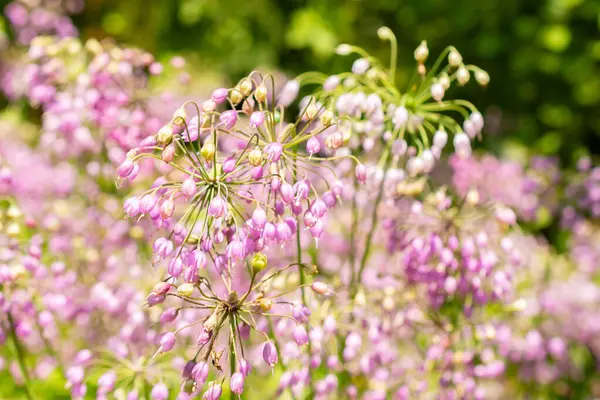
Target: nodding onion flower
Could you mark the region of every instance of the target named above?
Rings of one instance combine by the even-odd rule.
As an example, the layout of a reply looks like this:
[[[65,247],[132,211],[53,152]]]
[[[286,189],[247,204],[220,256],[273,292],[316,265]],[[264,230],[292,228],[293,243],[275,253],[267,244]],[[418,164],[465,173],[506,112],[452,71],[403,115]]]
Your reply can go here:
[[[303,85],[317,84],[321,87],[312,95],[319,101],[333,103],[332,117],[339,120],[339,127],[345,134],[350,148],[357,152],[361,150],[370,153],[375,146],[383,150],[373,153],[379,155],[381,164],[391,163],[390,153],[396,156],[404,156],[408,146],[409,151],[404,158],[410,177],[425,174],[431,171],[447,143],[449,134],[453,135],[455,152],[461,157],[468,157],[471,152],[471,140],[480,136],[484,122],[482,115],[472,103],[459,99],[445,99],[446,92],[454,85],[464,86],[472,73],[480,86],[487,86],[490,76],[477,66],[465,64],[459,52],[452,46],[447,47],[429,70],[425,64],[429,55],[427,44],[424,40],[416,50],[414,55],[417,65],[412,78],[403,90],[395,85],[397,54],[396,38],[389,28],[383,26],[378,32],[380,38],[391,43],[390,67],[384,66],[382,62],[359,47],[346,44],[339,45],[336,52],[341,55],[357,54],[360,58],[355,61],[351,71],[329,76],[316,72],[303,73],[295,79]],[[401,154],[391,148],[405,147]],[[463,118],[462,124],[456,121],[455,115]]]
[[[201,326],[196,337],[195,345],[198,349],[194,358],[187,362],[192,365],[190,374],[184,375],[184,387],[189,392],[196,392],[206,381],[209,375],[209,365],[213,366],[216,374],[224,374],[224,367],[221,363],[224,353],[229,361],[232,387],[239,392],[243,392],[243,380],[253,369],[247,360],[247,331],[251,329],[266,340],[263,349],[263,360],[270,368],[279,362],[278,349],[275,344],[277,340],[266,333],[257,321],[273,317],[279,321],[284,320],[292,321],[296,325],[293,335],[299,347],[307,344],[309,340],[303,325],[307,322],[307,318],[297,317],[297,304],[287,300],[285,296],[292,296],[301,287],[310,287],[309,284],[292,286],[291,289],[273,290],[272,280],[293,267],[305,269],[312,274],[316,273],[316,269],[303,264],[294,263],[282,268],[262,274],[267,266],[267,257],[261,253],[256,253],[248,263],[249,282],[247,288],[235,290],[230,288],[226,295],[220,295],[208,278],[200,276],[195,283],[184,283],[177,286],[162,281],[155,286],[150,296],[172,296],[183,300],[183,305],[169,312],[172,316],[165,322],[172,322],[184,308],[198,311],[200,316],[173,332],[166,332],[162,337],[154,358],[159,357],[161,353],[169,352],[175,344],[178,335],[183,335],[182,331],[188,330],[194,326]],[[329,291],[312,289],[316,295],[328,295]],[[221,348],[223,342],[229,343],[227,347]],[[289,314],[283,314],[285,310],[290,310]]]
[[[320,147],[314,143],[325,135],[340,135],[335,120],[313,99],[308,102],[295,122],[285,123],[285,109],[274,101],[273,88],[269,102],[267,83],[274,87],[273,78],[252,74],[230,89],[217,89],[209,99],[200,104],[188,102],[175,111],[172,120],[130,152],[118,169],[119,179],[130,178],[141,158],[153,158],[171,167],[171,172],[157,180],[151,188],[141,195],[127,199],[124,208],[129,217],[150,216],[156,226],[171,229],[170,235],[156,240],[154,244],[155,261],[169,258],[170,275],[177,278],[181,273],[181,264],[203,268],[211,258],[223,273],[252,253],[291,241],[295,235],[301,220],[317,242],[323,231],[323,218],[330,208],[335,207],[343,186],[327,163],[338,158],[355,158],[350,155],[318,157]],[[219,113],[216,106],[227,101],[231,108]],[[189,108],[196,112],[192,119],[188,114]],[[364,169],[358,168],[358,174],[364,178]],[[240,121],[247,116],[250,123]],[[180,203],[184,209],[178,212]]]

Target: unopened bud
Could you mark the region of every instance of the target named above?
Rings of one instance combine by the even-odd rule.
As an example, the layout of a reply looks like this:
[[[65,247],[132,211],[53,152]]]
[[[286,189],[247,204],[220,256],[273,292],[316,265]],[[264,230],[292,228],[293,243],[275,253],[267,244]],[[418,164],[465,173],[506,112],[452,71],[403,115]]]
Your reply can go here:
[[[262,163],[263,154],[261,150],[258,148],[253,149],[248,155],[248,160],[249,164],[256,167],[261,165]]]
[[[180,107],[174,113],[172,118],[173,124],[178,125],[183,125],[186,120],[187,120],[187,114],[184,108]]]
[[[167,145],[171,143],[174,134],[173,129],[170,125],[164,125],[159,131],[157,134],[156,139],[159,144]]]
[[[352,46],[351,46],[347,44],[340,44],[336,49],[336,53],[339,55],[346,55],[350,54],[352,50]]]
[[[259,302],[258,303],[262,312],[266,312],[265,313],[271,310],[273,303],[270,299],[261,299],[257,301]]]
[[[448,57],[448,62],[451,66],[456,67],[457,67],[461,64],[463,60],[461,55],[460,54],[456,49],[452,49],[449,54]]]
[[[322,114],[320,118],[321,122],[324,126],[328,126],[332,124],[334,119],[334,114],[332,110],[328,109],[322,113]]]
[[[265,102],[267,97],[267,89],[265,85],[261,83],[261,84],[255,89],[254,94],[255,99],[260,103],[261,102]]]
[[[429,49],[428,49],[426,41],[422,41],[421,43],[414,52],[414,56],[415,60],[421,63],[425,62],[428,57],[429,53]]]
[[[253,85],[252,80],[248,78],[244,78],[239,84],[238,89],[239,87],[239,90],[243,96],[248,96],[252,93]]]
[[[241,94],[240,89],[241,88],[237,87],[230,91],[230,99],[233,104],[237,104],[241,102],[242,101],[244,97],[242,93]]]
[[[208,141],[207,140],[202,147],[201,151],[201,155],[204,160],[208,162],[213,160],[213,158],[215,154],[215,148],[212,142]]]
[[[194,289],[194,285],[191,283],[184,283],[177,288],[177,294],[183,297],[191,297],[193,293]]]
[[[311,288],[315,293],[326,296],[333,294],[332,290],[330,289],[328,285],[324,283],[319,281],[316,281],[311,284]]]
[[[477,70],[474,75],[476,82],[482,86],[487,86],[490,80],[490,78],[489,74],[485,71],[481,70]]]
[[[268,260],[266,255],[262,253],[258,252],[253,257],[250,263],[252,270],[256,273],[257,273],[265,269],[267,265]]]
[[[382,26],[377,30],[377,34],[380,39],[383,40],[389,40],[394,37],[394,35],[390,28],[389,28],[386,26]]]
[[[464,85],[469,81],[470,77],[469,71],[464,67],[465,66],[461,67],[457,70],[456,75],[457,80],[460,85]]]

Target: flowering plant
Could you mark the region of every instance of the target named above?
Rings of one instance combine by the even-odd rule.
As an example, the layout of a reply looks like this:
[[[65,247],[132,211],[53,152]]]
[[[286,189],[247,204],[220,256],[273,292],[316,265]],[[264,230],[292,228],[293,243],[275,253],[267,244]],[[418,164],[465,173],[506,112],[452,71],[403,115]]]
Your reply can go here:
[[[359,47],[345,44],[336,47],[339,56],[358,55],[350,71],[328,76],[317,72],[306,72],[280,85],[272,74],[251,73],[230,87],[216,88],[203,101],[178,101],[189,94],[180,86],[165,90],[153,85],[154,75],[175,74],[180,83],[189,84],[192,77],[184,71],[185,60],[176,56],[167,69],[149,53],[106,41],[80,41],[64,21],[39,25],[20,0],[5,10],[26,53],[2,65],[13,79],[3,81],[2,90],[12,102],[24,101],[40,117],[37,124],[9,121],[0,126],[0,367],[10,379],[14,397],[43,398],[44,388],[58,381],[61,395],[78,399],[193,399],[246,398],[477,399],[516,396],[565,396],[579,399],[597,396],[600,318],[597,258],[600,206],[600,174],[590,158],[581,158],[576,171],[562,170],[555,160],[535,156],[523,164],[496,158],[476,149],[485,132],[484,114],[465,99],[450,99],[451,90],[472,80],[486,88],[491,77],[480,68],[465,63],[457,48],[447,47],[432,64],[425,40],[414,50],[414,76],[404,88],[396,86],[397,39],[389,28],[381,27],[377,35],[391,46],[389,67]],[[540,233],[539,216],[556,221],[555,226],[570,237],[560,250]],[[61,2],[40,2],[38,6],[59,13]],[[69,2],[68,13],[79,10]]]

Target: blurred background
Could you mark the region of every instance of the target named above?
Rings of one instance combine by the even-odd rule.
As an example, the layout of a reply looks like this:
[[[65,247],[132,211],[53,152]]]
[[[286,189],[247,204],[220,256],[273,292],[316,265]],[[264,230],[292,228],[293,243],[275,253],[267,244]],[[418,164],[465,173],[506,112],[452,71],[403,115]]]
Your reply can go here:
[[[584,153],[600,154],[600,0],[314,0],[310,1],[242,0],[87,0],[83,13],[73,17],[84,38],[113,37],[120,41],[143,48],[165,59],[175,54],[185,55],[196,70],[206,75],[216,75],[227,81],[234,81],[256,68],[281,70],[289,76],[315,69],[333,73],[348,69],[353,59],[334,55],[333,50],[340,42],[356,44],[387,61],[388,47],[380,42],[376,34],[378,26],[387,25],[396,33],[399,41],[399,82],[410,78],[413,49],[423,40],[427,40],[433,56],[448,45],[456,46],[466,61],[480,66],[490,73],[492,80],[486,92],[475,86],[467,87],[464,94],[487,114],[486,146],[497,154],[511,152],[513,157],[533,151],[547,155],[559,154],[564,164],[571,164]]]

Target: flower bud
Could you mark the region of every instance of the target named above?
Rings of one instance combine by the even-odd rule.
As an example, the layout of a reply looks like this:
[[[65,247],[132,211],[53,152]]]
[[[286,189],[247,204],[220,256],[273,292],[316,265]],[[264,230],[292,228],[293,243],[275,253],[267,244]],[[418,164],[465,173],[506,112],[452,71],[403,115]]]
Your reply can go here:
[[[222,124],[225,130],[229,130],[233,128],[235,125],[237,121],[237,111],[235,110],[229,110],[222,112],[219,118],[220,123]]]
[[[243,374],[239,372],[235,372],[231,377],[230,384],[230,388],[231,392],[232,392],[239,395],[243,393],[244,387],[244,382],[245,378]]]
[[[254,96],[256,100],[260,103],[266,101],[267,95],[267,90],[266,86],[262,83],[258,85],[254,92]]]
[[[156,139],[159,144],[166,145],[170,144],[173,138],[174,133],[172,128],[171,125],[164,125],[159,131],[157,134]]]
[[[464,85],[469,81],[470,77],[469,71],[468,71],[466,67],[462,66],[457,70],[456,75],[457,81],[460,85]]]
[[[201,157],[207,162],[208,162],[212,161],[215,154],[215,147],[213,143],[211,141],[207,140],[202,147],[201,152]]]
[[[217,103],[211,99],[210,99],[203,102],[202,101],[201,108],[202,112],[207,113],[214,111],[216,109]]]
[[[321,148],[321,144],[319,140],[319,139],[313,136],[314,137],[309,138],[306,145],[306,149],[309,154],[312,155],[319,152]]]
[[[263,348],[263,358],[266,364],[272,367],[278,362],[278,356],[277,351],[273,343],[270,342],[266,342]]]
[[[187,114],[184,108],[180,106],[174,113],[172,118],[173,124],[178,125],[183,125],[187,119]]]
[[[235,105],[239,104],[242,100],[243,100],[244,96],[241,92],[241,90],[239,87],[235,87],[235,88],[231,90],[230,95],[229,93],[230,101]],[[234,111],[236,110],[231,110]]]
[[[262,253],[258,252],[253,257],[250,263],[250,267],[251,266],[254,273],[257,273],[265,269],[268,261],[267,256]]]
[[[208,377],[209,371],[209,365],[205,362],[201,362],[196,364],[192,370],[191,375],[192,379],[194,379],[199,386],[203,385]]]
[[[291,80],[286,82],[278,96],[277,104],[286,107],[290,105],[296,98],[298,94],[300,86],[297,80]]]
[[[256,128],[262,125],[265,119],[265,115],[264,112],[260,111],[256,111],[251,114],[250,119],[250,125],[255,128]]]
[[[295,329],[294,328],[293,336],[295,341],[298,346],[302,346],[308,344],[309,340],[307,332],[303,325],[297,325]]]
[[[447,143],[448,137],[448,135],[446,131],[442,129],[438,129],[434,134],[433,141],[434,148],[435,147],[439,149],[443,149]]]
[[[448,62],[451,66],[456,67],[457,67],[462,64],[463,59],[459,52],[455,49],[452,49],[448,55]]]
[[[227,99],[228,89],[224,88],[219,88],[215,90],[214,90],[211,95],[211,99],[217,104],[222,104]]]
[[[176,339],[175,334],[172,332],[168,332],[164,334],[160,340],[160,345],[159,352],[161,353],[170,351],[174,346]]]
[[[327,284],[324,283],[319,281],[316,281],[311,284],[311,288],[316,294],[323,295],[327,296],[333,294],[333,293]]]
[[[436,101],[442,101],[443,98],[445,93],[445,90],[441,83],[437,82],[439,83],[435,83],[432,85],[430,90],[432,98]]]
[[[355,60],[353,64],[351,69],[354,74],[361,75],[363,74],[369,69],[370,65],[369,61],[365,58],[358,58],[360,59]]]
[[[160,215],[162,219],[168,219],[173,215],[174,211],[174,203],[171,199],[167,198],[163,202],[160,207]]]
[[[422,41],[415,51],[414,52],[414,56],[415,60],[421,63],[425,62],[428,57],[429,53],[429,52],[426,41]]]
[[[207,400],[216,400],[220,399],[222,392],[222,388],[221,386],[218,382],[214,381],[209,383],[209,386],[206,392],[203,394],[202,399]]]
[[[238,86],[240,91],[244,96],[248,96],[251,94],[253,87],[253,83],[251,79],[246,77],[241,80]]]
[[[390,28],[386,26],[382,26],[377,30],[377,34],[380,39],[383,40],[389,40],[393,38],[395,36],[394,35]]]
[[[355,172],[357,181],[362,184],[365,184],[367,179],[367,172],[366,167],[362,164],[357,164]]]
[[[480,70],[476,70],[474,75],[476,82],[482,86],[487,86],[490,80],[490,76],[489,75],[486,71]]]
[[[209,215],[215,218],[220,218],[225,216],[227,209],[227,204],[225,200],[219,196],[215,196],[211,201],[208,208],[208,215]]]
[[[262,155],[263,157],[262,151],[258,148],[254,148],[248,155],[248,160],[249,164],[256,167],[261,165],[262,163]]]
[[[314,119],[318,113],[319,112],[319,108],[317,104],[313,102],[306,107],[306,109],[305,114],[307,119],[310,120]]]
[[[171,284],[167,282],[159,282],[153,286],[152,291],[153,294],[163,295],[169,292],[170,288],[171,288]]]
[[[352,46],[351,46],[348,44],[341,44],[337,46],[336,50],[335,50],[338,55],[347,55],[351,53],[352,51]]]
[[[252,369],[252,367],[250,363],[246,360],[242,358],[241,357],[238,361],[238,368],[241,373],[246,377],[251,373]]]
[[[262,299],[258,300],[258,303],[261,311],[265,313],[270,311],[273,305],[273,304],[272,300],[268,299]]]
[[[194,285],[191,283],[185,283],[180,285],[177,289],[177,294],[183,297],[191,297],[194,291]]]
[[[450,86],[450,79],[448,75],[444,72],[438,79],[438,83],[441,85],[444,90],[448,90]]]

